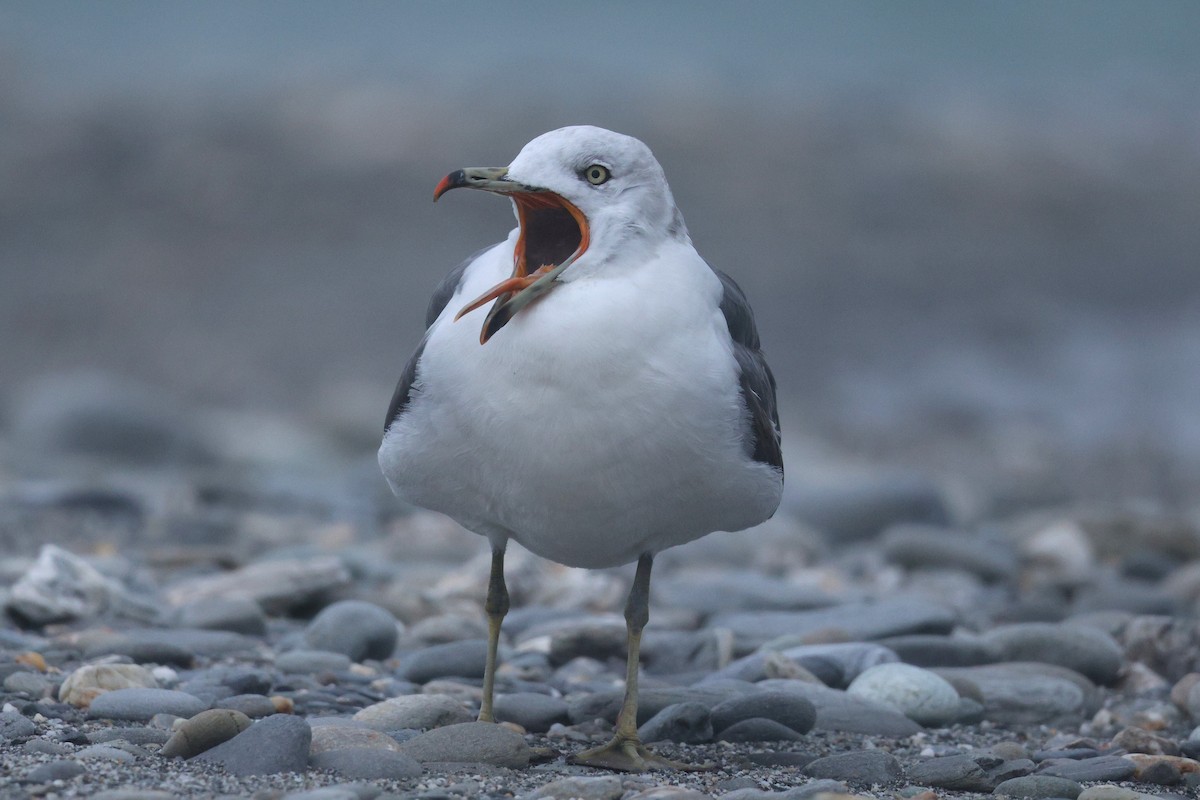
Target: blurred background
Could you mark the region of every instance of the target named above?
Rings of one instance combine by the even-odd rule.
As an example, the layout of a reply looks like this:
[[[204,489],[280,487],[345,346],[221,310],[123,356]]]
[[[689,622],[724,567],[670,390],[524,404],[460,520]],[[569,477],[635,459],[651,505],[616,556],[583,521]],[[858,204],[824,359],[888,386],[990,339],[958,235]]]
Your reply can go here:
[[[364,465],[361,480],[383,483],[370,465],[394,382],[421,334],[426,298],[450,268],[512,227],[510,209],[492,197],[452,196],[435,207],[429,200],[439,177],[462,165],[504,165],[534,135],[565,124],[594,123],[643,138],[660,158],[701,254],[736,277],[751,298],[779,387],[791,487],[859,468],[889,469],[989,487],[988,495],[1196,504],[1200,488],[1200,6],[1193,2],[958,2],[459,2],[202,2],[0,0],[0,451],[10,472],[47,472],[55,448],[85,448],[124,424],[135,446],[174,454],[214,448],[245,459],[288,457],[328,469],[327,453]]]

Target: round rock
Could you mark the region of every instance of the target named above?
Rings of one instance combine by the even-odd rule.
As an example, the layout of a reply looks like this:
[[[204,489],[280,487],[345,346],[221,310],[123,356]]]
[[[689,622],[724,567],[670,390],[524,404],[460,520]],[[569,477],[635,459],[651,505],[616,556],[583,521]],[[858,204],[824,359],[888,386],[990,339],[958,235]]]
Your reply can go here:
[[[148,721],[157,714],[163,713],[181,717],[192,717],[206,709],[207,704],[193,695],[179,691],[150,688],[130,688],[110,691],[96,697],[92,702],[89,709],[90,717],[98,718],[138,721]]]
[[[391,656],[398,638],[397,620],[389,611],[373,604],[361,601],[346,600],[334,603],[322,610],[309,624],[304,633],[304,641],[311,649],[342,653],[355,662],[370,659],[382,660]]]
[[[816,719],[816,709],[811,701],[794,693],[779,691],[763,691],[731,698],[714,706],[711,711],[713,728],[720,734],[731,726],[742,721],[757,718],[771,720],[801,734],[811,731]]]
[[[276,715],[256,722],[237,736],[197,756],[198,760],[218,764],[234,775],[259,775],[289,772],[303,773],[307,767],[312,737],[311,729],[304,719],[285,715]]]
[[[487,722],[469,722],[437,728],[402,743],[403,751],[419,762],[453,762],[482,763],[516,769],[527,767],[531,754],[530,748],[521,735],[506,727]]]
[[[706,706],[698,703],[681,703],[665,707],[640,727],[638,732],[642,742],[669,741],[690,744],[697,744],[711,741],[713,737],[713,727],[709,710]]]
[[[950,683],[933,672],[907,664],[895,663],[879,665],[866,670],[855,679],[847,689],[848,694],[892,706],[911,719],[920,724],[933,727],[947,725],[956,719],[959,713],[959,695]]]
[[[472,639],[431,646],[418,651],[407,658],[397,671],[397,678],[418,683],[426,683],[436,678],[455,677],[478,679],[483,677],[487,655],[487,641],[483,639]]]
[[[1022,661],[1048,663],[1071,669],[1100,684],[1111,684],[1117,679],[1122,665],[1123,652],[1119,644],[1108,634],[1096,628],[1077,625],[1030,622],[997,627],[983,635],[982,639],[999,650],[1004,661]]]
[[[494,703],[494,713],[498,720],[516,723],[531,732],[539,733],[548,731],[551,726],[557,723],[568,724],[569,720],[567,703],[563,699],[543,694],[530,692],[496,695]]]
[[[189,759],[235,737],[250,727],[252,723],[249,717],[239,711],[226,709],[211,709],[202,712],[184,721],[174,732],[169,740],[163,745],[160,755],[166,758],[180,758]]]
[[[366,707],[358,711],[353,718],[377,730],[386,731],[408,729],[430,729],[472,721],[473,716],[461,703],[445,695],[408,695],[389,699]]]
[[[903,779],[904,773],[897,759],[893,756],[881,750],[862,750],[835,754],[819,758],[813,761],[803,770],[804,774],[817,778],[845,781],[853,785],[866,786],[877,784],[886,785]]]
[[[310,758],[310,766],[335,772],[346,779],[371,781],[376,780],[397,780],[418,777],[422,772],[421,764],[406,753],[372,747],[351,747],[316,753]]]
[[[36,724],[19,713],[8,711],[0,713],[0,742],[26,738],[34,735],[37,731]]]
[[[359,724],[329,724],[312,726],[313,733],[310,754],[314,755],[320,753],[355,748],[400,751],[400,746],[397,741],[383,732]]]
[[[1037,800],[1044,798],[1065,798],[1073,800],[1079,796],[1083,788],[1077,781],[1045,775],[1028,775],[1003,781],[993,791],[994,795]]]
[[[80,667],[67,676],[60,687],[58,695],[60,701],[82,708],[87,708],[96,697],[107,692],[123,689],[136,688],[159,688],[159,684],[150,671],[144,667],[133,664],[88,664]]]
[[[802,736],[793,729],[774,720],[765,718],[754,717],[741,720],[724,728],[716,737],[719,741],[736,742],[795,741],[801,740]]]
[[[314,674],[324,672],[338,672],[347,670],[353,663],[346,654],[319,650],[312,650],[304,649],[291,651],[278,656],[275,661],[275,667],[285,674]]]

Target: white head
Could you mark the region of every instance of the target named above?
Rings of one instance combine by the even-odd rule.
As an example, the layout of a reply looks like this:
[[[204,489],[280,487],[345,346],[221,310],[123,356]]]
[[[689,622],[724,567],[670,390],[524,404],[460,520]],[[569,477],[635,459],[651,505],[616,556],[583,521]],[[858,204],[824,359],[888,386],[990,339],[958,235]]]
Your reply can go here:
[[[592,126],[572,126],[548,132],[529,142],[507,168],[466,168],[447,175],[435,190],[435,200],[451,188],[477,188],[511,197],[520,229],[514,260],[514,275],[463,309],[459,316],[496,298],[485,321],[480,342],[484,342],[533,300],[551,290],[560,280],[571,280],[571,269],[599,271],[618,254],[640,249],[653,249],[668,239],[687,240],[687,232],[661,168],[648,147],[635,138]]]

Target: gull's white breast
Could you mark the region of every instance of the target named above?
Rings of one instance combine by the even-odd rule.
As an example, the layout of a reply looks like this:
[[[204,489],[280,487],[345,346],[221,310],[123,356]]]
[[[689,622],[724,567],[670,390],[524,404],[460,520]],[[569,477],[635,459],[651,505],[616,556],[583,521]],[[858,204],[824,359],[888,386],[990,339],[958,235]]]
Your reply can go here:
[[[688,244],[669,242],[647,263],[567,281],[520,313],[483,346],[478,339],[486,307],[453,322],[459,308],[510,274],[514,234],[506,243],[489,251],[468,268],[458,291],[428,333],[409,404],[386,433],[378,458],[396,494],[415,504],[447,514],[471,530],[499,541],[509,536],[540,556],[571,566],[598,567],[621,564],[717,530],[738,530],[766,520],[778,505],[783,482],[778,471],[749,457],[744,442],[747,420],[730,339],[720,308],[721,282]]]

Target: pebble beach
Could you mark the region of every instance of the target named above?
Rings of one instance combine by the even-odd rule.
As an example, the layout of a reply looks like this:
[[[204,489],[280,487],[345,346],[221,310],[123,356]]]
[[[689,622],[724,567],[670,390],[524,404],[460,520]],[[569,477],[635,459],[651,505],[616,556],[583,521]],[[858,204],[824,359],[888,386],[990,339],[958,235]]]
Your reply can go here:
[[[608,738],[621,699],[625,637],[621,613],[633,568],[574,571],[511,548],[507,572],[513,608],[504,623],[495,725],[476,722],[485,657],[486,542],[442,517],[402,506],[388,494],[369,456],[337,439],[280,423],[258,438],[244,420],[119,415],[128,404],[82,389],[54,421],[17,409],[0,479],[0,603],[0,797],[71,798],[529,798],[688,799],[1017,797],[1098,800],[1192,797],[1200,783],[1200,533],[1195,516],[1143,506],[993,498],[964,505],[959,489],[915,473],[861,469],[821,483],[797,478],[776,518],[753,530],[710,536],[659,555],[643,652],[639,732],[663,754],[705,770],[622,775],[567,765],[564,757]]]

